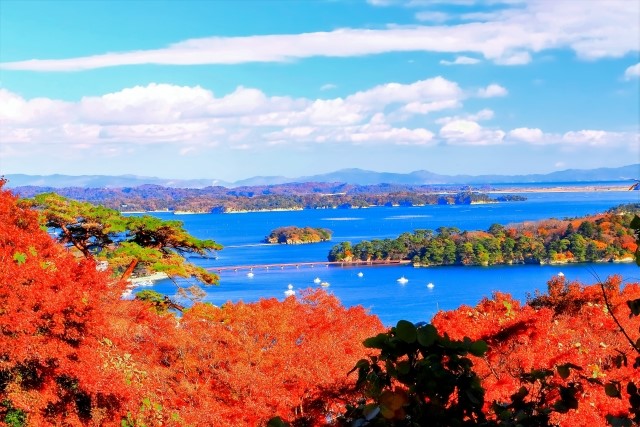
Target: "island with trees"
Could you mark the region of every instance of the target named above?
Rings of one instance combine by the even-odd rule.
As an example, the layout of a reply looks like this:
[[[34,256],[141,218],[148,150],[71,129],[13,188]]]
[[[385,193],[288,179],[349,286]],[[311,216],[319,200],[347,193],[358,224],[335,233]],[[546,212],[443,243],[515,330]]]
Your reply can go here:
[[[332,231],[324,228],[301,227],[293,226],[287,226],[285,227],[280,227],[275,229],[265,238],[264,242],[274,244],[303,244],[323,242],[331,240]]]
[[[552,219],[509,226],[494,224],[486,231],[462,231],[455,227],[441,227],[436,230],[416,230],[412,233],[404,233],[395,239],[363,241],[354,245],[350,242],[343,242],[333,247],[328,254],[329,261],[351,262],[408,260],[415,266],[448,265],[484,265],[536,263],[534,264],[580,262],[615,261],[631,260],[637,247],[630,225],[633,216],[640,211],[640,204],[631,204],[622,209],[615,209],[600,215],[565,220]]]

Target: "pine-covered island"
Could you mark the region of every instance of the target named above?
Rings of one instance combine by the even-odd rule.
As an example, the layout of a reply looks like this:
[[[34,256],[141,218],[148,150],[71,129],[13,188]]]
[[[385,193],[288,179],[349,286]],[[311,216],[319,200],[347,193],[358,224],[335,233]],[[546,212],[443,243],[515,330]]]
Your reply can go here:
[[[302,244],[323,242],[331,240],[332,232],[331,230],[323,228],[302,227],[292,226],[288,226],[284,227],[280,227],[275,229],[265,238],[264,242],[274,244]]]
[[[416,230],[412,233],[407,232],[394,239],[363,241],[353,245],[349,242],[343,242],[334,246],[328,254],[328,261],[353,262],[408,261],[414,266],[467,265],[533,264],[558,264],[582,262],[611,262],[632,261],[637,247],[631,223],[634,216],[640,214],[640,204],[634,203],[612,208],[605,213],[577,218],[540,220],[504,226],[496,223],[486,231],[462,231],[455,227],[441,227],[436,230]]]

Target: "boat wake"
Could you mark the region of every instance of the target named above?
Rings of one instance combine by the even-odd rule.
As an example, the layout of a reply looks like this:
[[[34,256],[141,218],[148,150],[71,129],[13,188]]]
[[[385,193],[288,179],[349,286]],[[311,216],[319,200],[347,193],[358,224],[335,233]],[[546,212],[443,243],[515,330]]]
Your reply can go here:
[[[398,216],[394,216],[386,217],[385,220],[399,220],[410,219],[423,218],[427,218],[434,217],[431,215],[396,215]]]
[[[321,220],[330,221],[353,221],[362,220],[365,218],[353,217],[331,217],[327,218],[321,218]]]

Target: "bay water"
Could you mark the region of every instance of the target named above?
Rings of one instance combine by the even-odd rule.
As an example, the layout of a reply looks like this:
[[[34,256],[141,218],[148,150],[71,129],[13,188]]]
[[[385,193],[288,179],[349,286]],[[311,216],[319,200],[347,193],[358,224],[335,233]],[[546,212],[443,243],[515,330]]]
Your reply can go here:
[[[442,226],[455,226],[462,230],[486,230],[493,223],[506,225],[549,218],[570,218],[602,212],[621,203],[640,203],[640,191],[589,192],[545,192],[520,194],[527,197],[527,201],[472,205],[433,205],[417,207],[377,207],[373,208],[259,212],[231,214],[207,214],[175,215],[171,213],[152,213],[159,218],[183,221],[187,231],[200,238],[214,240],[224,246],[216,259],[191,258],[195,263],[214,270],[218,267],[313,262],[314,265],[255,268],[250,272],[247,268],[221,271],[219,285],[205,288],[207,295],[204,301],[219,305],[229,301],[253,302],[263,298],[283,299],[290,283],[298,295],[311,288],[319,288],[318,279],[330,285],[322,288],[339,298],[345,306],[361,305],[380,318],[385,325],[392,325],[402,318],[414,322],[429,321],[438,310],[452,310],[464,304],[473,306],[496,291],[507,292],[523,302],[537,290],[546,291],[546,282],[560,272],[569,280],[578,280],[584,283],[595,283],[614,274],[622,275],[624,281],[640,281],[640,268],[633,263],[608,263],[553,265],[522,265],[481,267],[457,266],[416,268],[409,266],[361,266],[343,267],[326,265],[327,255],[333,245],[345,241],[356,243],[362,240],[394,238],[404,232],[411,232],[417,229],[436,229]],[[306,245],[272,245],[261,242],[274,229],[281,226],[322,227],[333,231],[332,241]],[[153,289],[177,298],[175,285],[170,279],[155,282]],[[401,276],[409,280],[404,285],[397,281]]]

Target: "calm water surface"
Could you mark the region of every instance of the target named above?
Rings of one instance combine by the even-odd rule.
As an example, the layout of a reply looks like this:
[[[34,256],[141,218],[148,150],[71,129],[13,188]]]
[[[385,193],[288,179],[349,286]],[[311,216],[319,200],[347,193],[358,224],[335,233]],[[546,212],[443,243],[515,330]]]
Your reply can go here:
[[[439,267],[417,268],[404,266],[364,267],[326,267],[323,263],[331,247],[339,242],[391,238],[416,229],[436,229],[441,226],[455,226],[463,230],[486,229],[493,223],[507,224],[549,218],[567,218],[602,212],[621,203],[640,202],[640,192],[574,192],[569,193],[527,193],[528,201],[482,205],[403,207],[387,207],[341,210],[316,210],[230,214],[215,214],[175,215],[167,213],[154,214],[161,218],[183,220],[187,230],[199,238],[210,238],[225,246],[217,260],[194,260],[205,267],[304,262],[320,262],[312,267],[253,269],[254,277],[247,277],[247,270],[225,271],[220,274],[220,286],[209,288],[206,300],[215,304],[240,300],[249,302],[271,297],[282,299],[289,283],[299,294],[303,289],[320,287],[313,280],[317,278],[330,284],[325,290],[336,295],[345,306],[362,305],[381,318],[388,326],[402,319],[413,321],[427,321],[439,310],[455,309],[462,304],[473,305],[496,291],[508,292],[522,301],[536,290],[546,290],[546,282],[561,271],[568,279],[592,283],[613,274],[619,274],[627,281],[640,281],[640,268],[630,263],[611,263],[546,266]],[[333,242],[304,245],[268,245],[259,243],[274,228],[287,225],[325,227],[333,231]],[[172,295],[176,290],[171,280],[156,282],[154,289]],[[396,281],[403,275],[410,281],[403,285]]]

